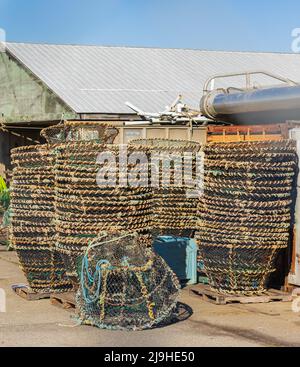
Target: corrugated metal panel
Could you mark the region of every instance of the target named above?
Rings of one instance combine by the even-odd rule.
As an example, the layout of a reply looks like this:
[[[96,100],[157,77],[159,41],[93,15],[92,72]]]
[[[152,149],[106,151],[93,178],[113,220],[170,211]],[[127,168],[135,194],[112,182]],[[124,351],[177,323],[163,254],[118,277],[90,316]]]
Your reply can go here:
[[[199,50],[111,47],[62,45],[7,43],[8,51],[24,64],[37,76],[43,81],[77,113],[128,113],[133,112],[124,104],[127,100],[142,109],[152,112],[157,112],[162,110],[180,94],[184,95],[184,101],[194,108],[198,108],[204,82],[209,77],[215,74],[247,71],[252,70],[265,70],[300,82],[300,55],[296,54],[229,52],[203,51]],[[259,77],[256,82],[263,85],[268,84],[268,80]],[[234,85],[239,86],[235,80]]]

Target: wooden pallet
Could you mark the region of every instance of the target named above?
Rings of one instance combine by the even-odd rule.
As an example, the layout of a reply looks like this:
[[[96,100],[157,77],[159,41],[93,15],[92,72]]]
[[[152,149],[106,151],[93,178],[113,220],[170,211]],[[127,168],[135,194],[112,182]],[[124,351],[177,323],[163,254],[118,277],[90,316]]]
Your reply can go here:
[[[11,289],[19,296],[28,301],[33,301],[50,298],[50,293],[41,293],[33,292],[30,288],[24,287],[15,287]]]
[[[75,296],[75,292],[67,292],[65,293],[59,293],[51,294],[50,300],[51,304],[57,307],[61,308],[65,310],[72,311],[72,312],[76,310]]]
[[[200,297],[204,300],[211,303],[218,305],[223,305],[235,303],[246,304],[264,303],[275,302],[292,302],[293,298],[292,294],[284,292],[277,290],[271,289],[260,295],[247,296],[237,295],[228,295],[219,293],[211,290],[209,286],[203,285],[198,285],[191,288],[190,292]]]
[[[228,143],[232,142],[253,141],[276,141],[288,138],[288,128],[293,125],[283,124],[271,124],[267,125],[244,125],[240,126],[236,125],[232,126],[216,126],[212,125],[208,126],[207,131],[207,142],[219,142]]]

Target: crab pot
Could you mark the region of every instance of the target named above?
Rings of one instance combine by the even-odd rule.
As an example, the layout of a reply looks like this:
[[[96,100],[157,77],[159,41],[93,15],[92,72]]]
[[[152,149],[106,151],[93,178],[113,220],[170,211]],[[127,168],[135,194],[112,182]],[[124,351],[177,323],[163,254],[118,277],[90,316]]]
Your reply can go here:
[[[143,240],[138,233],[123,231],[101,232],[98,237],[94,240],[85,254],[80,276],[81,280],[81,286],[77,293],[76,301],[80,320],[85,324],[112,330],[141,330],[163,325],[171,321],[176,307],[179,290],[179,283],[175,275],[163,259],[143,244]]]
[[[45,145],[37,145],[18,148],[12,150],[12,162],[14,167],[13,172],[11,196],[12,222],[11,227],[11,242],[16,251],[23,271],[33,291],[44,293],[67,291],[72,287],[70,282],[65,273],[64,263],[56,250],[55,243],[55,196],[54,183],[55,179],[54,172],[54,157],[51,146]]]
[[[56,212],[57,248],[64,261],[68,275],[72,278],[75,287],[78,287],[78,266],[80,266],[80,257],[89,243],[102,229],[121,228],[133,228],[141,231],[144,237],[144,242],[150,245],[152,241],[148,229],[148,217],[150,209],[151,199],[148,189],[128,187],[127,183],[120,186],[118,180],[119,172],[118,159],[119,147],[112,144],[119,130],[109,124],[90,121],[65,121],[65,123],[42,130],[42,134],[48,142],[58,144],[55,151],[56,161],[55,169],[56,177]],[[106,186],[106,182],[98,183],[97,174],[104,164],[97,163],[98,154],[105,152],[116,159],[116,165],[111,166],[111,172],[115,173],[116,182]],[[131,168],[135,165],[130,163]]]
[[[53,144],[58,144],[66,142],[95,141],[93,142],[111,144],[119,133],[118,129],[114,127],[107,123],[102,122],[88,121],[65,121],[62,123],[46,128],[41,131],[41,135],[48,143]]]
[[[151,156],[151,161],[149,177],[153,195],[153,209],[152,226],[155,236],[171,234],[175,233],[179,236],[195,230],[197,219],[197,206],[198,202],[197,193],[197,163],[197,154],[200,149],[200,144],[195,142],[163,139],[138,139],[130,142],[129,146],[139,147],[141,149],[146,147],[150,150]],[[183,168],[190,173],[189,180],[185,179]],[[170,162],[165,172],[165,162]]]
[[[204,171],[204,194],[199,201],[199,215],[197,236],[201,260],[203,261],[210,285],[213,289],[223,293],[244,294],[253,294],[265,292],[270,274],[275,270],[275,261],[280,250],[287,248],[292,221],[292,207],[297,167],[297,158],[295,141],[283,141],[274,142],[209,144],[204,150],[205,154]]]
[[[132,154],[137,151],[133,146],[120,154],[120,145],[104,144],[89,141],[65,142],[56,148],[56,162],[55,166],[56,180],[57,249],[63,258],[66,265],[68,275],[76,277],[79,264],[78,260],[90,242],[103,230],[121,230],[136,231],[143,235],[143,243],[150,246],[153,240],[149,233],[152,210],[152,189],[142,183],[148,178],[148,165],[129,160]],[[136,186],[124,179],[124,169],[137,177],[139,182]],[[100,152],[110,156],[110,162],[98,159]],[[143,153],[147,156],[148,150],[144,148]]]

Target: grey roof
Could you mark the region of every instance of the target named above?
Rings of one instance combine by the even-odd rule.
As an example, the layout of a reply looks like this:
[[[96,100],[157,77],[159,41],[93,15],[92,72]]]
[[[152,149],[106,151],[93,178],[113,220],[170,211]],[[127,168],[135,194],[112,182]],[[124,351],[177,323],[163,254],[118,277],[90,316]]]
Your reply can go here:
[[[204,83],[207,78],[215,74],[254,70],[266,70],[300,82],[300,55],[295,54],[235,52],[207,51],[186,49],[170,49],[90,46],[7,43],[7,48],[9,52],[29,69],[63,100],[77,113],[128,113],[133,112],[124,104],[127,100],[140,108],[149,112],[156,112],[161,111],[175,99],[179,94],[183,94],[185,103],[194,108],[198,108]],[[264,79],[257,79],[258,83],[265,84]]]

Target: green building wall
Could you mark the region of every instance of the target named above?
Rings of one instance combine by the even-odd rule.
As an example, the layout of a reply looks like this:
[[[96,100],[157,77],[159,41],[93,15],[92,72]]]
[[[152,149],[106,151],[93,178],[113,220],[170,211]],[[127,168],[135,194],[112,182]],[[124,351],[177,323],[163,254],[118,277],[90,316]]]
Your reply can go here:
[[[64,114],[64,118],[76,118],[76,114],[40,80],[16,60],[7,53],[0,52],[0,118],[6,123],[59,121]]]

